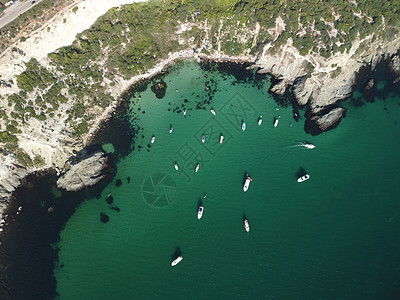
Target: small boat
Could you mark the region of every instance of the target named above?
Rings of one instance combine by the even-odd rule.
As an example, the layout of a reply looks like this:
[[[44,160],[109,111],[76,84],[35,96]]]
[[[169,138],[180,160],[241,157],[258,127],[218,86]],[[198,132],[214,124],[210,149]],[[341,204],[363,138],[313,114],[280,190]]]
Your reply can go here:
[[[151,143],[154,143],[155,139],[155,138],[154,134],[151,140]]]
[[[215,110],[211,108],[211,110],[210,110],[213,115],[217,115],[216,114]]]
[[[174,165],[176,170],[180,169],[179,168],[177,162],[176,164],[176,161]]]
[[[244,227],[247,233],[248,232],[250,231],[249,223],[247,219],[245,220],[244,221]]]
[[[202,138],[202,143],[205,143],[205,135],[203,133]]]
[[[260,117],[258,119],[258,125],[261,125],[262,123],[262,115],[260,115]]]
[[[246,124],[243,120],[242,125],[242,131],[245,131],[246,127]]]
[[[198,162],[195,168],[195,172],[197,173],[199,169],[199,164]]]
[[[250,182],[253,180],[251,178],[247,173],[246,178],[243,188],[244,192],[246,192],[248,190]]]
[[[277,127],[279,120],[277,117],[274,122],[274,127]]]
[[[183,115],[185,116],[187,112],[187,110],[185,108],[183,111]]]
[[[219,140],[220,144],[222,144],[224,137],[222,134],[220,137],[220,142]]]
[[[198,208],[198,212],[197,217],[199,219],[201,219],[203,214],[204,208],[201,204]]]
[[[172,125],[171,124],[169,131],[169,133],[172,133],[173,129]]]
[[[310,143],[306,143],[302,145],[304,146],[304,147],[308,149],[312,149],[315,148],[315,145],[314,145]]]
[[[181,256],[177,257],[173,262],[172,260],[171,266],[175,266],[184,259],[182,258],[184,257]]]
[[[304,174],[306,175],[299,177],[301,178],[298,178],[297,182],[302,182],[307,180],[311,177],[310,176],[309,174]]]

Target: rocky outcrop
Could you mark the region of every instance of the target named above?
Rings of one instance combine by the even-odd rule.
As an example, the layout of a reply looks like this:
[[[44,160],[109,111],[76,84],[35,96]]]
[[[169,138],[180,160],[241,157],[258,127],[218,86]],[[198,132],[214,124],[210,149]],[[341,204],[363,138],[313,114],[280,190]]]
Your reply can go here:
[[[93,186],[101,180],[107,176],[104,172],[108,167],[108,156],[99,150],[89,155],[85,155],[78,161],[71,165],[70,169],[60,176],[60,177],[57,181],[57,187],[69,191],[77,191],[82,189],[86,187]]]
[[[343,107],[336,107],[324,113],[312,116],[312,117],[306,120],[305,125],[305,131],[312,135],[316,135],[322,132],[330,130],[337,127],[344,116],[346,111]]]
[[[393,83],[398,83],[400,80],[400,56],[398,55],[394,55],[388,65],[389,66],[389,70],[391,74],[394,78]]]
[[[0,188],[0,211],[3,211],[8,203],[9,199],[11,195],[20,184],[22,180],[28,173],[26,168],[14,162],[8,166],[8,174],[1,179]]]

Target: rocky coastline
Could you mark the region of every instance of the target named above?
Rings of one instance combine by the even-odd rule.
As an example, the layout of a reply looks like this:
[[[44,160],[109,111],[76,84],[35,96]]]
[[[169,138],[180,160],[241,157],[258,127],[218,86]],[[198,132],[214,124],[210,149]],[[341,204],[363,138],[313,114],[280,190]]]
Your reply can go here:
[[[254,55],[245,55],[234,57],[225,55],[219,51],[209,54],[201,53],[201,49],[171,53],[168,59],[164,60],[144,74],[136,76],[128,80],[121,78],[113,85],[109,87],[110,94],[115,96],[124,94],[135,82],[152,77],[164,71],[165,67],[177,60],[188,58],[202,60],[242,62],[250,63],[252,68],[257,68],[260,74],[270,74],[276,79],[276,83],[271,88],[271,92],[281,96],[290,89],[299,107],[306,107],[306,114],[305,131],[311,134],[318,134],[334,128],[339,125],[340,121],[346,114],[345,108],[340,107],[340,102],[350,97],[357,82],[357,75],[363,67],[368,66],[372,72],[382,60],[389,61],[389,69],[393,77],[393,84],[400,82],[400,57],[398,53],[400,46],[400,37],[396,37],[389,41],[382,42],[378,38],[374,41],[368,37],[354,43],[349,51],[344,53],[337,53],[328,60],[318,55],[309,54],[301,56],[293,45],[291,39],[277,51],[273,53],[269,51],[270,45],[263,45],[261,53]],[[73,141],[68,134],[61,134],[62,128],[58,132],[54,142],[47,144],[51,150],[51,154],[45,165],[39,168],[28,169],[21,165],[11,156],[2,159],[5,167],[0,174],[0,217],[7,205],[12,194],[19,185],[24,177],[33,172],[43,169],[54,168],[61,173],[58,183],[58,187],[72,191],[76,191],[88,186],[95,184],[104,178],[108,163],[108,158],[104,153],[98,152],[92,155],[85,155],[80,163],[70,164],[70,169],[64,173],[67,168],[65,164],[73,156],[74,151],[79,151],[91,143],[91,141],[103,122],[109,118],[119,103],[120,99],[115,101],[100,114],[88,133],[78,141]],[[366,87],[367,91],[372,91],[375,82],[370,82]],[[368,47],[358,50],[361,43],[367,43]],[[13,68],[13,72],[17,74],[23,70]],[[29,146],[32,152],[38,148]],[[47,60],[42,52],[41,58]],[[3,55],[2,60],[10,58]],[[27,147],[26,141],[21,147]],[[46,138],[38,136],[39,140]],[[43,144],[39,148],[45,149]],[[27,61],[26,57],[21,61]]]

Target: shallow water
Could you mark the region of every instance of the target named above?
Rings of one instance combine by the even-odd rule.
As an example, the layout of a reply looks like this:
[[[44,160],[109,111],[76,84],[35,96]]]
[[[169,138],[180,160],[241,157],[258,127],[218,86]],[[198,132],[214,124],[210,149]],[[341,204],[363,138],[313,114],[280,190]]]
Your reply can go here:
[[[130,100],[132,128],[141,128],[132,142],[135,150],[118,162],[115,180],[104,189],[99,199],[94,198],[82,203],[61,232],[59,262],[55,270],[60,299],[350,299],[395,299],[400,291],[398,279],[400,248],[398,238],[400,230],[399,179],[399,95],[356,108],[347,103],[348,115],[335,130],[313,137],[304,133],[304,118],[294,122],[291,107],[278,107],[267,91],[270,84],[268,79],[242,80],[215,70],[203,69],[195,62],[186,61],[176,65],[164,79],[168,86],[165,97],[157,99],[149,87]],[[243,192],[243,179],[247,171],[253,179],[248,192]],[[295,179],[306,171],[312,178],[301,184]],[[184,260],[174,268],[169,265],[180,252]],[[196,104],[212,97],[211,104],[204,104],[205,110],[195,109]],[[312,151],[298,145],[305,140],[317,146]],[[196,218],[199,202],[205,206],[201,221]],[[244,215],[250,222],[250,233],[246,233],[243,227]],[[100,221],[100,212],[109,215],[109,222],[105,224]],[[109,205],[105,200],[110,193],[115,202]],[[240,130],[242,119],[248,124],[245,131]],[[279,116],[279,125],[274,129],[273,120]],[[263,119],[262,126],[256,125],[259,114]],[[218,144],[221,132],[225,136],[223,144]],[[199,173],[193,172],[197,162],[200,166]],[[122,186],[116,187],[116,179],[122,180]],[[211,106],[217,111],[214,117],[210,112]],[[156,138],[154,144],[149,144],[153,134]],[[174,162],[178,162],[179,170],[174,170]],[[207,141],[201,144],[202,133]],[[180,111],[187,108],[186,116]],[[174,129],[169,133],[171,123]]]

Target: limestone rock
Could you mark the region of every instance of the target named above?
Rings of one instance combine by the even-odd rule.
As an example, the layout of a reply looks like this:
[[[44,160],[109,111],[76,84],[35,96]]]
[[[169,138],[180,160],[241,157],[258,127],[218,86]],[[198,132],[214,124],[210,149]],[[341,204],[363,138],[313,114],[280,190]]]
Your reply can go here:
[[[314,87],[310,85],[310,81],[305,77],[299,77],[294,81],[292,90],[294,98],[295,98],[298,104],[302,106],[306,104],[310,98],[312,94],[313,88]]]
[[[0,181],[0,206],[3,206],[3,204],[7,204],[10,196],[20,184],[22,180],[28,173],[25,167],[21,166],[15,162],[8,167],[8,176],[4,176]],[[2,211],[1,207],[0,210]]]
[[[310,118],[306,120],[305,127],[305,131],[312,135],[316,135],[329,130],[336,128],[339,124],[346,111],[343,107],[336,107],[324,113],[318,114],[320,115],[315,115]]]
[[[69,191],[77,191],[89,186],[93,186],[105,177],[104,171],[108,166],[108,156],[101,151],[98,151],[93,153],[88,156],[83,157],[80,161],[72,165],[68,171],[61,175],[57,182],[57,187]]]

